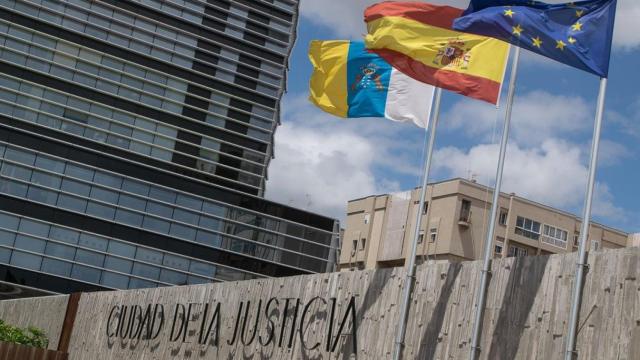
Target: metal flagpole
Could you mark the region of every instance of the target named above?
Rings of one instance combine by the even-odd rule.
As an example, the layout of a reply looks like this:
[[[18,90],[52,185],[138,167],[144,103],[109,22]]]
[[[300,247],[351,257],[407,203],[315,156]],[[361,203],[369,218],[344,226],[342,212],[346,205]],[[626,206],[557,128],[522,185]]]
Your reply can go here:
[[[470,354],[470,359],[475,360],[478,354],[480,349],[479,345],[485,304],[486,300],[486,291],[488,284],[488,279],[490,270],[492,250],[496,219],[499,206],[499,199],[501,188],[506,151],[509,135],[512,110],[514,99],[518,65],[519,64],[520,48],[515,46],[514,57],[511,71],[504,125],[500,149],[496,180],[492,203],[490,220],[484,250],[484,259],[481,277],[480,285],[477,290],[477,297],[478,299],[474,326],[472,336],[472,342]]]
[[[572,360],[574,357],[579,317],[580,307],[582,299],[582,289],[584,281],[585,271],[587,267],[587,245],[590,223],[593,195],[595,183],[595,176],[597,168],[599,145],[604,110],[607,85],[607,78],[601,78],[596,115],[590,160],[589,174],[580,235],[579,252],[574,287],[566,350],[565,360]]]
[[[431,126],[427,151],[426,163],[424,172],[419,205],[416,217],[414,237],[408,263],[407,274],[403,288],[403,294],[400,312],[400,321],[398,325],[397,333],[394,352],[394,360],[400,360],[402,352],[406,330],[408,313],[413,283],[415,276],[415,266],[422,214],[424,210],[424,204],[426,197],[427,188],[433,153],[434,148],[436,131],[439,120],[442,89],[438,87],[435,89],[434,114]]]

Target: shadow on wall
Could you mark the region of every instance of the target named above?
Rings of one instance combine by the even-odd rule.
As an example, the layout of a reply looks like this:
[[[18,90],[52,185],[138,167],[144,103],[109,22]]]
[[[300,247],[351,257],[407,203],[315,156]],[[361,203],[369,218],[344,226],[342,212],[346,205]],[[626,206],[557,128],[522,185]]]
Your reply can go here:
[[[448,268],[445,281],[440,290],[440,294],[432,316],[420,340],[420,346],[417,359],[434,359],[435,353],[439,340],[440,333],[444,322],[446,310],[456,281],[463,267],[461,263],[451,263]]]
[[[394,276],[398,276],[393,274],[393,268],[386,269],[376,269],[373,273],[371,281],[370,281],[362,301],[363,301],[358,310],[356,315],[356,319],[363,319],[368,310],[374,305],[375,305],[378,299],[378,295],[383,292],[389,281]],[[345,360],[352,359],[352,341],[351,337],[345,337],[347,338],[336,352],[336,354],[342,354],[342,359]],[[393,306],[389,309],[380,309],[383,311],[392,312]]]
[[[516,359],[521,338],[525,329],[525,325],[541,285],[550,256],[531,256],[518,258],[513,261],[500,310],[493,335],[489,351],[488,359]]]

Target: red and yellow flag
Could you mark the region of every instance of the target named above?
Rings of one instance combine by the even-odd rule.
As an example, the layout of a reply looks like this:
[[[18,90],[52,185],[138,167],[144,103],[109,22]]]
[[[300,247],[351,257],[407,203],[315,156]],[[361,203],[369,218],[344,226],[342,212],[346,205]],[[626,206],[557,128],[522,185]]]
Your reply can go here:
[[[377,53],[393,66],[408,75],[420,81],[467,96],[492,103],[497,105],[508,58],[509,45],[502,41],[487,37],[459,32],[452,30],[453,21],[461,15],[463,10],[447,6],[437,6],[426,3],[404,2],[384,2],[369,7],[365,12],[365,19],[368,29],[368,34],[365,39],[366,46]]]

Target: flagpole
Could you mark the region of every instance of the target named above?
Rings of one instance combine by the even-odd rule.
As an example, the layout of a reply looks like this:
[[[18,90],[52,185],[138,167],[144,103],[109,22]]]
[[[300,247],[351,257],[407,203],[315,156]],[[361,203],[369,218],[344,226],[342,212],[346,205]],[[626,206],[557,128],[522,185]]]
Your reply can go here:
[[[579,318],[580,307],[582,299],[582,290],[584,282],[585,270],[588,266],[587,261],[587,250],[586,252],[589,231],[596,172],[597,167],[600,137],[604,110],[607,85],[607,78],[601,78],[597,107],[596,118],[594,126],[594,132],[590,157],[590,162],[588,180],[580,235],[579,252],[574,285],[572,306],[570,314],[569,330],[566,349],[565,360],[571,360],[574,358]]]
[[[398,326],[394,352],[394,360],[400,360],[404,344],[404,340],[406,332],[408,313],[412,290],[415,277],[415,267],[422,214],[424,210],[429,176],[432,160],[437,126],[439,121],[442,92],[442,88],[436,87],[435,92],[434,107],[433,111],[434,115],[432,120],[426,156],[426,163],[424,172],[419,205],[417,210],[414,235],[407,269],[407,273],[403,288],[403,293],[399,316],[400,316]]]
[[[513,63],[511,71],[503,132],[501,141],[495,187],[493,196],[489,226],[485,242],[483,266],[481,273],[481,280],[477,292],[478,299],[474,326],[472,336],[472,342],[470,354],[470,359],[475,360],[480,350],[480,340],[489,275],[491,263],[491,259],[496,220],[499,206],[499,198],[501,189],[504,165],[509,134],[512,110],[514,99],[517,75],[520,53],[520,48],[515,46]]]

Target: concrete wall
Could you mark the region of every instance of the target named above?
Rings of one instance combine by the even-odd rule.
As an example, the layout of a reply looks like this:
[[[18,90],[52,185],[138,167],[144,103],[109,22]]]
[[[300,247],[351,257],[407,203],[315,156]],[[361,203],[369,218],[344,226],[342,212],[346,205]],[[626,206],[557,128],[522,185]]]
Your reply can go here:
[[[338,338],[336,349],[333,354],[341,358],[344,352],[348,359],[353,345],[349,331],[352,325],[350,315],[340,336],[338,332],[351,297],[355,297],[358,337],[359,358],[379,359],[378,354],[385,354],[391,351],[392,342],[386,340],[392,337],[394,328],[387,325],[396,322],[396,306],[400,292],[402,269],[387,269],[378,271],[347,272],[200,286],[178,287],[120,292],[108,294],[93,293],[82,295],[69,349],[71,359],[138,359],[141,353],[147,353],[145,359],[239,359],[243,358],[268,359],[328,359],[330,352],[325,351],[331,308],[331,297],[337,298],[333,327],[332,343]],[[114,305],[151,304],[163,303],[167,314],[164,328],[155,340],[141,341],[107,336],[109,315]],[[175,304],[215,304],[221,302],[221,315],[219,347],[212,346],[210,341],[204,345],[198,344],[201,319],[212,319],[213,309],[205,317],[203,306],[193,310],[194,320],[185,337],[171,342],[171,331],[178,332],[172,325]],[[241,302],[251,301],[247,327],[244,338],[246,345],[237,340],[232,342]],[[274,297],[278,299],[278,305],[271,307],[268,313],[275,322],[275,340],[266,346],[259,345],[260,336],[265,343],[269,337],[269,326],[262,313],[267,306],[266,302]],[[294,300],[290,304],[282,344],[279,339],[286,298],[302,300],[291,339],[291,330],[294,319]],[[316,350],[304,350],[299,331],[305,305],[316,297],[320,297],[329,303],[318,300],[308,309],[303,328],[304,340],[310,348],[317,342],[322,343]],[[251,340],[260,299],[262,308],[257,338]],[[386,339],[376,343],[368,339]],[[293,338],[291,349],[287,344]]]
[[[33,326],[43,330],[49,339],[49,349],[55,350],[58,346],[59,338],[66,312],[69,295],[62,295],[60,296],[55,296],[16,300],[8,300],[0,301],[0,319],[9,324],[23,328]]]
[[[353,352],[352,321],[349,304],[353,297],[355,306],[357,359],[388,359],[391,355],[396,327],[399,296],[404,278],[404,269],[397,268],[372,271],[345,271],[339,273],[205,285],[90,294],[82,294],[70,346],[71,359],[311,359],[355,359]],[[481,359],[561,359],[563,355],[576,260],[575,254],[538,257],[512,258],[494,261],[482,332]],[[578,359],[635,359],[640,352],[640,248],[592,252],[589,257],[590,268],[584,290],[578,341]],[[419,267],[409,318],[404,359],[463,359],[468,357],[474,313],[475,291],[479,277],[480,262],[430,262]],[[166,312],[165,323],[154,339],[130,339],[112,335],[117,327],[113,321],[121,305],[139,305],[142,310],[149,304],[163,304]],[[209,339],[203,344],[198,343],[202,320],[212,319],[213,305],[220,302],[220,327],[218,347]],[[172,329],[175,304],[192,305],[190,328],[182,335],[179,325]],[[31,315],[52,313],[48,306],[24,302],[18,312]],[[232,341],[237,319],[241,319],[238,332],[243,334],[244,314],[238,311],[240,304],[250,307],[243,344],[241,340]],[[283,326],[285,299],[300,299],[301,303],[296,317],[292,300]],[[283,342],[267,340],[272,328],[277,339],[284,327]],[[257,335],[252,342],[258,306],[261,311],[257,329]],[[327,338],[337,345],[334,351],[326,351]],[[56,306],[55,298],[40,300]],[[0,301],[0,312],[9,307]],[[278,303],[266,304],[272,298],[278,299]],[[204,303],[214,304],[205,312]],[[172,342],[172,333],[181,335]],[[291,323],[296,323],[291,339]]]

